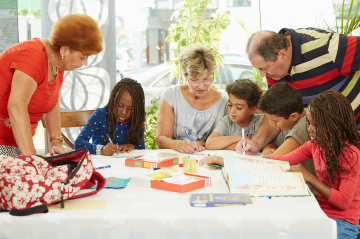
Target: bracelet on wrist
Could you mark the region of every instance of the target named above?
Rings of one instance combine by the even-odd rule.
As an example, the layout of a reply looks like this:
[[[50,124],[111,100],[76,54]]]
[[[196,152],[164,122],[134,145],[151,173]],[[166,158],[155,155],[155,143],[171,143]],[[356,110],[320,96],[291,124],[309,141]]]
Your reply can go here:
[[[62,143],[64,140],[62,136],[54,136],[52,137],[51,137],[49,141],[52,142],[54,140],[60,140]]]
[[[104,148],[104,145],[98,144],[96,147],[96,155],[102,155],[102,151],[101,153],[103,146]]]

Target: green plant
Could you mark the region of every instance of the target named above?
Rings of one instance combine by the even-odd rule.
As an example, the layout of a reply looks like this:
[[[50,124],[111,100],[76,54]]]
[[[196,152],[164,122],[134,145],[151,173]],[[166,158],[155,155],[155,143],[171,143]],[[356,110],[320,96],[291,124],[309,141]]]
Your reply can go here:
[[[230,24],[229,11],[223,12],[216,10],[215,13],[211,13],[209,18],[204,18],[207,4],[209,0],[182,0],[175,5],[175,12],[171,15],[171,20],[176,19],[175,23],[172,23],[169,29],[169,34],[165,41],[174,43],[175,46],[176,44],[175,55],[179,55],[183,48],[193,43],[199,42],[201,44],[209,48],[214,54],[217,62],[223,65],[222,61],[224,58],[218,51],[217,44],[221,39],[221,35],[223,32]],[[172,65],[171,72],[171,79],[178,78],[180,83],[180,77],[183,77],[178,59],[169,62],[169,65]],[[217,71],[214,75],[217,76]]]
[[[355,1],[353,0],[351,0],[349,7],[349,9],[347,15],[346,24],[344,24],[344,14],[345,4],[345,0],[343,0],[342,4],[341,13],[341,28],[338,27],[336,15],[335,14],[335,19],[336,29],[337,33],[339,33],[347,35],[349,34],[356,29],[360,27],[360,16],[357,16],[360,5],[360,1],[358,0],[357,1],[357,5],[354,12],[352,16],[351,15],[353,7],[353,5]],[[326,24],[329,30],[330,29],[331,29],[325,20],[324,18],[325,25]]]
[[[144,137],[145,143],[145,149],[150,150],[157,149],[157,147],[155,139],[156,135],[156,131],[158,108],[158,100],[153,99],[151,100],[151,104],[146,110],[146,120]]]
[[[28,10],[21,10],[17,11],[17,9],[10,9],[9,11],[8,9],[8,14],[13,15],[23,16],[25,17],[30,13],[37,19],[41,19],[41,11],[40,9],[36,10],[33,9],[31,12]]]
[[[221,40],[220,36],[230,23],[229,12],[222,13],[218,10],[214,13],[210,14],[210,19],[204,19],[207,4],[209,0],[183,0],[175,5],[175,11],[170,19],[177,19],[175,23],[171,24],[169,30],[169,34],[166,41],[177,44],[175,51],[175,55],[179,55],[183,48],[193,43],[197,42],[208,47],[214,54],[218,63],[222,64],[223,56],[217,52],[217,43]],[[158,107],[160,97],[153,97],[151,104],[146,110],[145,141],[145,149],[157,149],[156,140],[155,142]],[[180,79],[181,73],[179,61],[177,59],[168,63],[172,66],[170,79],[178,78],[178,83],[180,83],[181,77]],[[212,87],[216,89],[213,85]]]

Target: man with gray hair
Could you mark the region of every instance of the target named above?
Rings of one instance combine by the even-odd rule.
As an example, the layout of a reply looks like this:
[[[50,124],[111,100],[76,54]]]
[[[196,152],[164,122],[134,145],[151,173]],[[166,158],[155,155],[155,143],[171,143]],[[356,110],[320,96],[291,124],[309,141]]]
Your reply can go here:
[[[329,90],[336,90],[342,92],[350,101],[354,111],[357,127],[360,128],[360,96],[359,92],[360,86],[360,81],[358,80],[360,76],[360,37],[350,36],[323,29],[313,28],[291,29],[282,28],[278,33],[270,31],[261,31],[253,34],[249,39],[246,50],[252,66],[259,69],[261,77],[266,76],[268,87],[281,82],[286,82],[296,88],[302,95],[304,107],[306,108],[311,99],[320,93]],[[247,141],[244,150],[241,142],[236,146],[237,151],[242,153],[245,150],[249,154],[254,154],[276,137],[279,131],[268,124],[268,120],[265,116],[260,128],[251,140]]]

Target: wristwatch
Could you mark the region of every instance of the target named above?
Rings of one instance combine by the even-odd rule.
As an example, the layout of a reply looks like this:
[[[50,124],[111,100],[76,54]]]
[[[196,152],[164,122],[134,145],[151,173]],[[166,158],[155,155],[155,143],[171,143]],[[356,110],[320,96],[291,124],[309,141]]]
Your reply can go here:
[[[54,136],[50,138],[50,142],[52,142],[54,140],[60,140],[62,143],[64,141],[62,136]]]

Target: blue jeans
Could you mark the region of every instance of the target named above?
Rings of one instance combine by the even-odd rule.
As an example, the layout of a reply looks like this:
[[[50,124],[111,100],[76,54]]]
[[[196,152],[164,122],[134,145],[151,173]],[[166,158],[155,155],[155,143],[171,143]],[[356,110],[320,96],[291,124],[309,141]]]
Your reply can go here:
[[[358,231],[360,227],[359,225],[355,225],[348,222],[344,220],[330,218],[336,221],[337,225],[337,238],[340,239],[356,239],[358,234]]]

